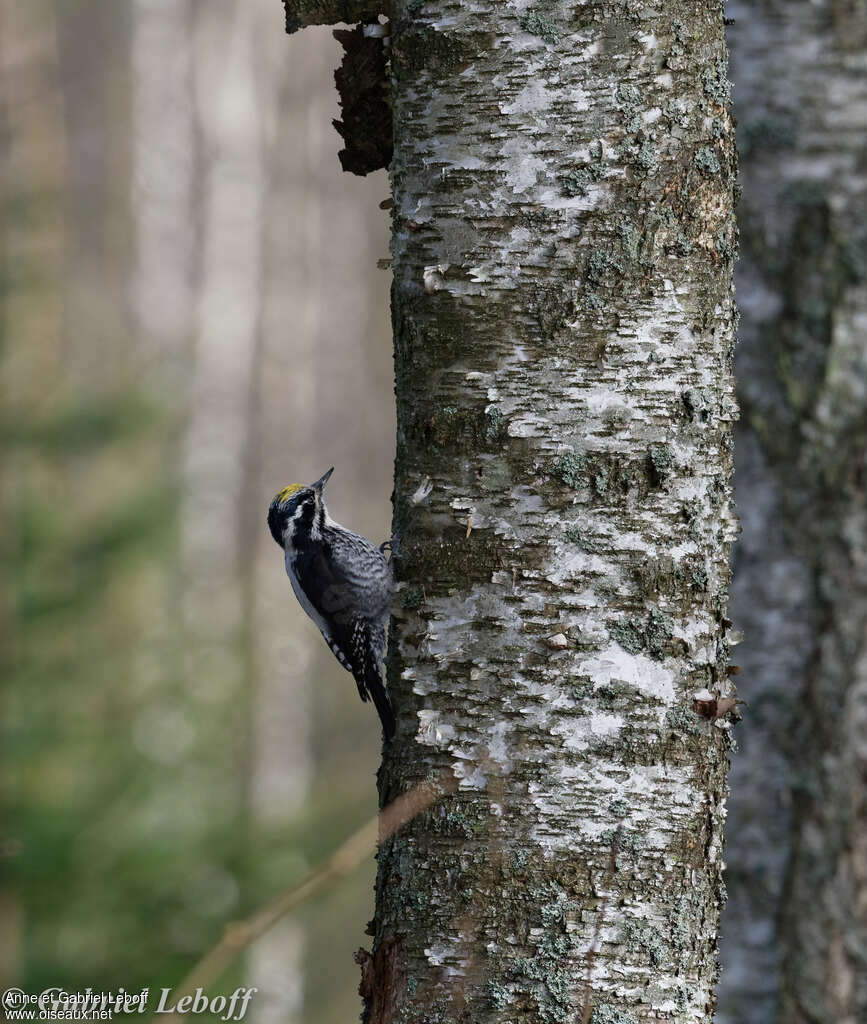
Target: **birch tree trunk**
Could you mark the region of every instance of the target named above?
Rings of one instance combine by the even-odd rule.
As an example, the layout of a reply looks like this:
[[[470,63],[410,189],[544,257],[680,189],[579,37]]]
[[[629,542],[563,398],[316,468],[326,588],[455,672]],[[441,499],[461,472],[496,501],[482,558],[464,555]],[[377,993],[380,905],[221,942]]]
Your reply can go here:
[[[778,2],[729,4],[740,143],[744,157],[741,226],[745,244],[737,280],[743,316],[737,375],[746,420],[737,473],[745,536],[735,568],[734,615],[745,627],[744,691],[751,708],[734,776],[729,855],[732,901],[726,918],[722,1002],[726,1022],[769,1020],[845,1024],[867,1019],[867,805],[864,794],[867,763],[867,527],[865,496],[867,360],[867,182],[864,141],[867,120],[867,15],[863,4],[804,0]]]
[[[389,679],[399,718],[398,738],[385,754],[379,780],[383,805],[417,785],[453,776],[458,790],[380,845],[374,949],[362,982],[367,1022],[709,1022],[713,1013],[728,734],[693,712],[694,692],[726,693],[728,549],[736,525],[730,503],[733,303],[732,294],[734,152],[721,3],[589,3],[567,6],[409,0],[391,10],[394,135],[393,290],[398,436],[394,517],[402,607],[391,637]],[[315,16],[328,21],[328,4],[289,3],[290,28]]]

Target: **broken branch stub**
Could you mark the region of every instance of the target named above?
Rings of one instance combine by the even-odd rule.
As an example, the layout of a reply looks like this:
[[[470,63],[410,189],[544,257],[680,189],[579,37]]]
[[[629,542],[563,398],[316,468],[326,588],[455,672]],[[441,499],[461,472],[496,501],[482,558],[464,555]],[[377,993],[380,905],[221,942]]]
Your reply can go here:
[[[333,120],[333,125],[344,141],[345,147],[338,153],[343,171],[361,175],[389,166],[393,152],[392,119],[389,82],[387,76],[384,38],[380,35],[372,35],[365,32],[364,25],[360,24],[349,30],[337,29],[333,34],[345,49],[341,66],[334,72],[343,120]]]

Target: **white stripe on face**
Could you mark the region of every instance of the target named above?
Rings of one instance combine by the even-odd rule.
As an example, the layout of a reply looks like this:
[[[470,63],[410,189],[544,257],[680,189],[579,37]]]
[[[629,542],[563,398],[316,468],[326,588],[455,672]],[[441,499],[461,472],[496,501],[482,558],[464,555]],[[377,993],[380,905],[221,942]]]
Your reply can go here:
[[[284,533],[284,549],[288,551],[295,548],[296,531],[305,513],[309,514],[309,507],[311,503],[315,503],[315,498],[309,498],[298,504],[292,516],[288,521]],[[320,539],[320,530],[315,507],[309,537],[316,542]]]

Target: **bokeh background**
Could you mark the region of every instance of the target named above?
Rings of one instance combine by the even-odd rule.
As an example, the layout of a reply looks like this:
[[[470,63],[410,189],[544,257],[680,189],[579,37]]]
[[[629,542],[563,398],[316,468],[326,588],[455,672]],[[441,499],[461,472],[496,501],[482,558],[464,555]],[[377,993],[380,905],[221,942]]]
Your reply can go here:
[[[3,764],[0,857],[0,987],[151,990],[176,984],[225,929],[301,878],[375,813],[380,727],[295,601],[264,519],[271,496],[288,482],[310,482],[334,464],[328,502],[335,518],[378,541],[389,536],[394,424],[387,264],[389,215],[378,207],[390,192],[384,171],[363,179],[340,173],[333,74],[341,49],[324,27],[285,37],[280,0],[0,0],[0,501]],[[847,646],[829,689],[818,666],[836,627],[863,634],[863,464],[867,240],[864,231],[867,22],[863,0],[730,0],[732,68],[744,191],[738,290],[743,316],[737,361],[743,417],[737,431],[736,484],[744,533],[735,551],[731,617],[747,631],[739,688],[751,704],[738,730],[726,858],[731,899],[723,922],[722,1024],[762,1024],[773,1019],[782,967],[777,934],[793,835],[823,831],[798,822],[799,791],[831,805],[827,778],[854,780],[841,799],[840,848],[846,853],[862,802],[863,736],[857,736],[854,656]],[[211,991],[255,985],[252,1024],[343,1024],[357,1018],[359,972],[352,960],[373,910],[373,858],[260,938]],[[832,880],[818,908],[847,914],[850,890]],[[845,466],[830,488],[810,462]],[[802,971],[798,943],[789,941],[789,982]],[[804,850],[827,876],[835,867],[806,844]]]
[[[0,0],[0,140],[2,224],[0,355],[3,545],[4,884],[0,890],[0,986],[136,989],[174,984],[232,920],[244,915],[302,876],[375,811],[380,726],[291,594],[279,551],[264,526],[269,500],[287,482],[310,482],[334,464],[328,499],[336,519],[379,541],[389,536],[394,434],[388,272],[375,265],[388,254],[389,215],[377,206],[390,193],[384,171],[365,180],[340,173],[333,74],[341,49],[324,27],[287,41],[278,0]],[[335,1022],[357,1019],[359,972],[352,959],[372,910],[373,860],[269,933],[213,992],[253,983],[260,989],[248,1020]]]

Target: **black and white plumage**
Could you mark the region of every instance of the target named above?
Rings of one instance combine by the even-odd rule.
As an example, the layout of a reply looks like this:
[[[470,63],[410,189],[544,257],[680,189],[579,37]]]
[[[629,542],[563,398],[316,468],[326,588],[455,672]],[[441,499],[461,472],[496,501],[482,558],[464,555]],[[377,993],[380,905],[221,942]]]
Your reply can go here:
[[[343,666],[353,674],[362,700],[372,699],[379,715],[386,741],[390,741],[395,731],[395,716],[383,681],[382,662],[394,586],[390,565],[381,551],[363,537],[339,525],[329,516],[324,499],[324,488],[334,467],[311,486],[292,485],[279,492],[269,506],[268,525],[273,538],[284,551],[286,570],[299,603],[320,630],[329,647]]]

